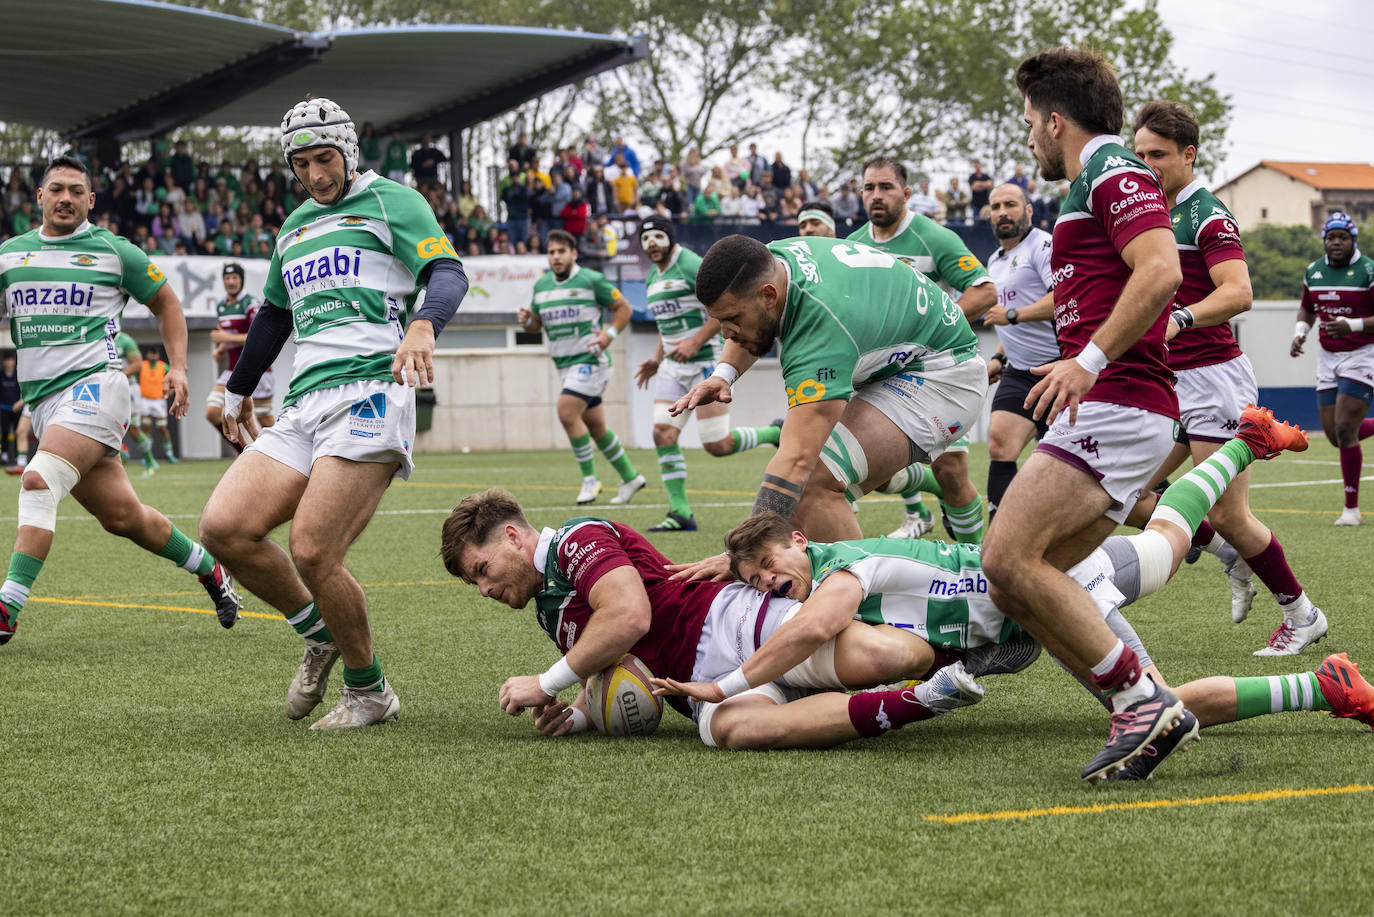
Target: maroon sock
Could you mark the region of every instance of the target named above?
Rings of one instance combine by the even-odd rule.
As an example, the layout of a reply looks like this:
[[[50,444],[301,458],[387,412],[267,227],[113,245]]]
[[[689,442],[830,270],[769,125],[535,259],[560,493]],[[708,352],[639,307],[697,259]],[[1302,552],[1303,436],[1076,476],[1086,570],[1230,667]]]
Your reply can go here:
[[[1279,604],[1284,605],[1291,603],[1302,593],[1302,589],[1286,559],[1285,552],[1275,536],[1271,536],[1271,540],[1263,550],[1252,557],[1244,559],[1246,563],[1271,592]]]
[[[1374,417],[1363,419],[1360,425],[1358,435],[1358,440],[1364,440],[1374,435]]]
[[[1362,448],[1357,444],[1353,446],[1339,448],[1339,452],[1342,476],[1345,494],[1345,504],[1346,508],[1358,507],[1359,499],[1359,482],[1363,464]]]
[[[934,715],[930,709],[917,701],[914,692],[910,690],[867,692],[850,696],[848,711],[851,722],[862,737],[875,737],[891,729],[897,729],[910,723],[929,718]]]
[[[1192,546],[1200,548],[1206,548],[1212,541],[1216,534],[1215,530],[1205,518],[1200,524],[1193,537],[1191,542]]]
[[[1130,646],[1124,646],[1121,654],[1112,669],[1104,675],[1093,674],[1093,683],[1100,690],[1110,696],[1118,691],[1135,683],[1141,676],[1141,668],[1138,656]]]
[[[947,666],[965,659],[965,655],[963,651],[949,649],[936,646],[931,646],[934,653],[934,661],[923,677],[927,677],[932,674]]]

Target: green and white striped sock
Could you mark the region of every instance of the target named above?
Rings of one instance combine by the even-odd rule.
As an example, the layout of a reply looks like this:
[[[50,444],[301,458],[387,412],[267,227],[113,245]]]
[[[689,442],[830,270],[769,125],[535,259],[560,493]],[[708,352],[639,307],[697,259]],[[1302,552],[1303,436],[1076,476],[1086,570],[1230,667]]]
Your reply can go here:
[[[27,602],[31,588],[43,566],[44,561],[30,555],[14,551],[11,557],[6,580],[0,586],[0,600],[8,612],[12,624],[14,619]]]
[[[984,526],[981,497],[976,497],[971,503],[959,507],[943,505],[952,532],[958,541],[971,544],[981,544],[984,532]]]
[[[617,435],[609,429],[606,434],[596,443],[597,447],[621,477],[622,482],[627,482],[635,478],[638,473],[625,452]]]
[[[214,559],[204,548],[180,531],[176,526],[172,525],[169,540],[157,554],[174,562],[189,572],[202,576],[210,572],[214,565]]]
[[[1202,521],[1234,478],[1255,460],[1253,452],[1245,442],[1233,439],[1224,444],[1218,451],[1169,486],[1162,496],[1152,518],[1170,522],[1190,534],[1195,533]]]
[[[286,617],[287,621],[301,636],[316,642],[333,643],[332,635],[325,624],[315,602],[311,601],[297,609]]]
[[[1313,710],[1326,711],[1331,709],[1321,692],[1316,674],[1311,672],[1276,676],[1239,678],[1233,679],[1237,696],[1238,720],[1273,713],[1297,710]]]
[[[669,512],[691,517],[692,513],[686,494],[686,478],[687,474],[684,455],[677,444],[657,447],[659,470],[663,484],[669,495],[670,501]]]
[[[577,463],[584,478],[595,476],[594,451],[590,433],[577,437],[569,438]]]
[[[773,425],[755,428],[747,427],[735,428],[730,431],[734,444],[734,453],[742,452],[764,444],[777,445],[780,440],[781,427]]]

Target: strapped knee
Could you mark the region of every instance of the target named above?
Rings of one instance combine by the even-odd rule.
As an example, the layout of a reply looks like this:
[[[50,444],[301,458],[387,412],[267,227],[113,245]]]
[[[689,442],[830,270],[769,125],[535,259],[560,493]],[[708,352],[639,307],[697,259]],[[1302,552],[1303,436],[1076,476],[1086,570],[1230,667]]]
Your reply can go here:
[[[869,474],[867,458],[861,444],[843,423],[837,423],[821,452],[821,461],[844,490],[850,501],[856,501],[864,494],[861,485]]]
[[[715,442],[729,438],[731,433],[730,418],[728,412],[714,417],[706,418],[698,417],[698,434],[703,444]]]
[[[25,478],[31,473],[37,474],[46,485],[40,488],[22,488],[18,500],[18,526],[26,525],[52,532],[55,528],[58,504],[79,481],[80,475],[76,468],[65,460],[49,452],[39,451],[28,464],[25,471]]]
[[[653,424],[671,426],[680,431],[685,427],[690,416],[689,412],[685,411],[675,417],[670,412],[670,403],[662,401],[655,401],[653,407]],[[706,438],[703,432],[702,439],[706,442]]]

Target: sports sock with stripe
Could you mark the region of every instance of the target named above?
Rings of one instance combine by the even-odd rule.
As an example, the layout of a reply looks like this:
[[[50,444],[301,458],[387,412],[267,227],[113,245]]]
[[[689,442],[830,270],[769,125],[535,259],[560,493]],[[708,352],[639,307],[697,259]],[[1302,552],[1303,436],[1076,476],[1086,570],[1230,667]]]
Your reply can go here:
[[[1273,713],[1296,710],[1313,710],[1326,711],[1331,709],[1321,692],[1316,674],[1311,672],[1276,676],[1233,678],[1237,699],[1237,720]]]
[[[952,533],[959,542],[974,544],[981,544],[984,532],[984,524],[981,497],[976,497],[972,502],[964,506],[957,506],[944,505],[948,523]]]
[[[344,665],[344,684],[349,688],[355,690],[384,691],[386,687],[386,681],[379,662],[374,653],[370,666],[360,669],[354,669]]]
[[[214,558],[200,545],[181,532],[176,526],[172,525],[169,539],[162,549],[156,552],[160,556],[171,560],[189,572],[201,576],[210,573],[214,566]]]
[[[686,469],[684,456],[678,444],[657,447],[658,463],[662,482],[669,495],[670,503],[669,511],[687,517],[692,515],[691,509],[686,493]]]
[[[736,453],[748,450],[764,444],[777,445],[780,440],[781,427],[773,425],[761,427],[745,427],[735,428],[730,431]]]
[[[27,602],[32,585],[41,571],[44,561],[36,557],[15,551],[11,557],[6,580],[0,587],[0,600],[8,611],[11,627],[15,617]]]
[[[583,478],[595,477],[594,453],[590,434],[586,433],[579,437],[569,437],[573,452]]]
[[[618,437],[614,431],[608,429],[605,435],[596,442],[597,447],[621,477],[622,482],[627,482],[635,478],[638,473],[625,452]]]
[[[1167,520],[1192,535],[1196,532],[1206,516],[1235,477],[1255,460],[1253,451],[1245,442],[1233,439],[1224,444],[1218,451],[1171,484],[1161,497],[1151,518]]]
[[[316,603],[312,600],[286,616],[287,621],[301,636],[317,642],[328,643],[333,643],[332,635],[324,623]]]

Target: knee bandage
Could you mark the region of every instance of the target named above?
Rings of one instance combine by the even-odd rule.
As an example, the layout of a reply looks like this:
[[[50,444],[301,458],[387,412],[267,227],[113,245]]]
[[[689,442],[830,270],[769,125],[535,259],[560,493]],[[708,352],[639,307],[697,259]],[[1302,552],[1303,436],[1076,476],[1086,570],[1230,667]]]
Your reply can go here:
[[[658,425],[664,425],[671,426],[680,431],[685,427],[690,416],[689,412],[685,411],[675,417],[669,412],[670,402],[655,401],[653,408],[653,424]]]
[[[866,455],[860,443],[843,423],[837,423],[821,452],[820,459],[832,476],[843,488],[851,501],[857,501],[863,494],[861,485],[868,477],[869,473]]]
[[[729,414],[725,413],[715,417],[707,418],[698,417],[698,434],[703,444],[715,442],[729,438],[731,433],[730,418]]]
[[[37,473],[47,485],[43,488],[21,489],[18,501],[18,525],[35,527],[52,532],[55,528],[58,504],[79,481],[80,476],[75,467],[65,460],[51,453],[39,451],[25,468],[25,478],[31,473]]]
[[[1160,589],[1169,580],[1173,562],[1173,550],[1166,536],[1159,532],[1148,529],[1140,534],[1127,537],[1129,541],[1135,549],[1139,563],[1140,595],[1148,595]]]

